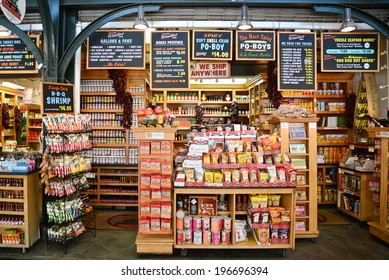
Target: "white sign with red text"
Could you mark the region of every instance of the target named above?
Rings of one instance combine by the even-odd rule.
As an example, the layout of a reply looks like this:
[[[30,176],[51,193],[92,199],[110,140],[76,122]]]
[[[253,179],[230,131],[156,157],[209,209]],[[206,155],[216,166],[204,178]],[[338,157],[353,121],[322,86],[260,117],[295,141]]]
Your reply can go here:
[[[196,62],[192,61],[190,65],[191,78],[193,79],[202,78],[227,78],[231,76],[230,70],[230,66],[228,62]]]

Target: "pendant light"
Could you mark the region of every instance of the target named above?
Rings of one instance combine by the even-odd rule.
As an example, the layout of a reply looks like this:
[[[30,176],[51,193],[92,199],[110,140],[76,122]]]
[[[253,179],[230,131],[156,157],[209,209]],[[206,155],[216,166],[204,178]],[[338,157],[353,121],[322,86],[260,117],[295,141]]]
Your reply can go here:
[[[254,28],[253,27],[249,18],[248,17],[248,7],[244,4],[241,8],[241,19],[238,24],[237,27],[239,30],[248,30],[252,28]]]
[[[349,8],[345,8],[344,13],[344,19],[340,29],[341,32],[350,32],[354,31],[357,27],[354,21],[352,20],[351,15],[351,9]]]
[[[138,16],[134,23],[133,27],[136,29],[144,30],[148,28],[148,24],[144,17],[144,13],[143,6],[141,5],[139,5],[138,10]]]

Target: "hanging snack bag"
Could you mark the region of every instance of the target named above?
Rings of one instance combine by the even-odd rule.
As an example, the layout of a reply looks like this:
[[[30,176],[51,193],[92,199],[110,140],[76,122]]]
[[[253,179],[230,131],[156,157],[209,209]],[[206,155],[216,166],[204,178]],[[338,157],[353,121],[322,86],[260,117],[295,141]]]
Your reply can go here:
[[[257,164],[263,164],[264,162],[264,158],[262,153],[260,152],[253,152],[253,162]]]
[[[219,171],[214,171],[214,177],[213,182],[216,183],[222,183],[223,181],[223,173]]]
[[[211,158],[209,153],[207,153],[203,155],[203,164],[210,164],[211,162]]]
[[[164,175],[171,175],[173,171],[172,168],[171,162],[169,161],[163,161],[161,164],[161,170],[162,168],[161,174]]]
[[[224,164],[228,164],[229,160],[229,158],[228,153],[224,152],[222,153],[221,154],[221,163]]]
[[[290,163],[290,159],[288,154],[284,152],[282,154],[282,163]]]
[[[237,156],[237,163],[240,164],[246,164],[247,158],[246,153],[238,153]]]
[[[211,164],[219,164],[219,160],[221,153],[222,152],[211,152]]]
[[[204,182],[204,169],[200,168],[196,168],[195,171],[195,181],[198,182]]]

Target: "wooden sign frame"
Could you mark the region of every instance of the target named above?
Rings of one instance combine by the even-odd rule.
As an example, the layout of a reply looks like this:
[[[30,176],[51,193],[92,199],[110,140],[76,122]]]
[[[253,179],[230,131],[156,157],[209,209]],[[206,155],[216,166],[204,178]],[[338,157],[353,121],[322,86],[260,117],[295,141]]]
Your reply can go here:
[[[312,32],[307,33],[285,32],[278,32],[277,35],[277,69],[278,73],[277,82],[277,90],[280,91],[316,91],[317,89],[317,61],[316,42],[317,38],[316,33]],[[313,44],[312,51],[313,49],[314,60],[312,64],[314,68],[313,75],[313,87],[308,89],[306,88],[290,88],[282,87],[281,82],[281,58],[280,43],[281,45],[280,36],[282,34],[290,34],[298,36],[312,35],[314,36],[313,40]]]
[[[151,90],[186,90],[190,89],[190,54],[189,56],[190,50],[190,46],[189,39],[190,39],[189,35],[189,31],[171,31],[167,30],[169,31],[155,31],[151,32],[151,38],[153,38],[153,34],[158,33],[186,33],[187,42],[186,51],[186,69],[187,77],[188,77],[186,82],[187,86],[185,87],[176,87],[178,88],[170,87],[162,88],[153,86],[153,50],[152,41],[150,44],[150,86]]]
[[[236,49],[235,54],[235,60],[255,60],[272,61],[276,60],[276,49],[277,47],[276,36],[277,38],[276,33],[275,31],[264,31],[258,30],[246,31],[242,31],[238,30],[240,31],[236,31],[235,36],[236,37],[235,40]],[[248,58],[240,58],[239,55],[239,34],[246,34],[253,33],[258,33],[258,35],[262,33],[262,34],[269,33],[273,35],[273,42],[271,43],[273,47],[272,56],[271,58],[260,58],[256,57]]]
[[[106,29],[102,30],[97,30],[93,33],[104,33],[115,32],[136,33],[143,33],[143,61],[142,66],[139,67],[135,66],[134,67],[128,66],[113,66],[115,65],[110,66],[110,65],[98,67],[91,67],[89,64],[89,54],[90,40],[89,36],[87,39],[86,54],[86,69],[145,69],[146,67],[146,36],[145,31],[137,30],[131,30],[127,29],[123,30],[114,30],[110,29],[104,30]]]
[[[193,30],[192,33],[192,60],[220,60],[218,61],[226,60],[230,61],[233,57],[233,52],[232,54],[233,48],[233,35],[232,31],[226,30]],[[196,33],[200,33],[198,32],[220,33],[226,33],[230,35],[230,46],[228,52],[229,50],[229,58],[217,57],[218,58],[201,57],[197,57],[195,54],[195,42],[196,38],[195,37]]]
[[[36,60],[36,59],[34,60],[35,66],[35,70],[0,70],[0,74],[35,74],[39,73],[38,64]],[[39,48],[40,44],[40,35],[34,34],[35,35],[30,35],[28,36],[32,39],[36,39],[35,45]],[[4,37],[0,37],[0,39],[10,39],[15,40],[13,39],[18,39],[22,40],[17,36],[6,36]],[[26,44],[26,48],[28,48],[27,46]],[[33,55],[32,52],[31,55]]]
[[[380,33],[378,32],[354,32],[350,33],[334,32],[325,32],[321,33],[321,71],[324,72],[343,72],[341,73],[348,72],[379,72],[380,70]],[[324,41],[323,39],[324,35],[330,35],[332,34],[338,34],[344,36],[348,36],[348,35],[357,37],[359,35],[366,35],[368,34],[373,35],[377,35],[377,47],[376,58],[377,68],[375,69],[354,69],[356,70],[346,68],[340,69],[339,70],[333,69],[324,69]]]

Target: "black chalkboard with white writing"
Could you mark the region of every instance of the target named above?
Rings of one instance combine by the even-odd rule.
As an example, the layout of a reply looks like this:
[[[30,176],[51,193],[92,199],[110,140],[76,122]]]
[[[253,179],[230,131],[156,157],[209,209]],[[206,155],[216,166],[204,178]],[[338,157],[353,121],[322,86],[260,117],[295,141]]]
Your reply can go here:
[[[192,45],[193,53],[192,57],[195,61],[197,59],[204,60],[232,60],[232,31],[198,31],[194,30],[193,33]]]
[[[41,82],[42,104],[42,113],[74,113],[74,84],[68,84],[45,82]]]

